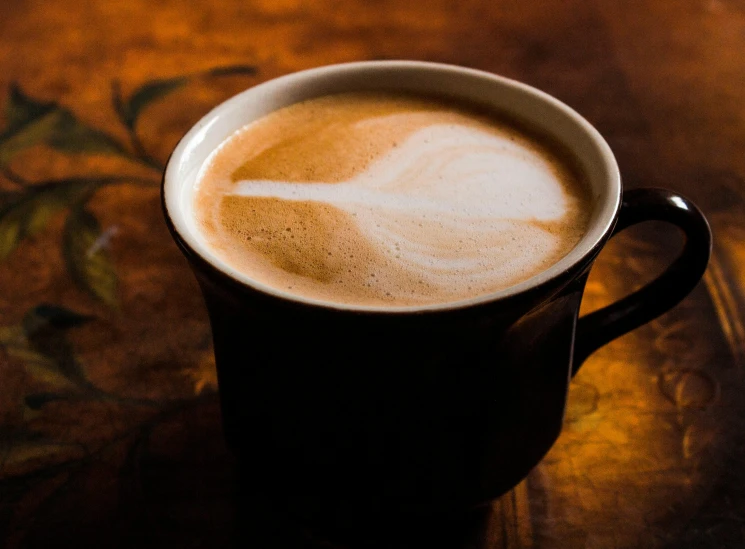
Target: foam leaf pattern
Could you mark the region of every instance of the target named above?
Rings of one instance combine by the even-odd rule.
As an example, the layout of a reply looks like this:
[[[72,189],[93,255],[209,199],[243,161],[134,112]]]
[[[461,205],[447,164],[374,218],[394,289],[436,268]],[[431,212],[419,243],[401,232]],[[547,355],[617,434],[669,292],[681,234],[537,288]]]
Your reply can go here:
[[[562,220],[569,207],[569,198],[561,185],[557,185],[551,166],[538,155],[505,138],[488,134],[478,129],[440,124],[427,127],[412,134],[400,145],[370,165],[366,171],[345,182],[332,184],[324,182],[239,181],[233,192],[237,195],[252,197],[272,197],[296,201],[315,201],[335,206],[351,215],[363,233],[375,246],[392,260],[438,285],[447,286],[454,273],[466,274],[475,282],[494,274],[495,267],[505,273],[519,272],[553,254],[558,244],[554,235],[541,229],[544,224]],[[534,234],[540,236],[521,240],[539,243],[530,253],[518,253],[519,235]]]

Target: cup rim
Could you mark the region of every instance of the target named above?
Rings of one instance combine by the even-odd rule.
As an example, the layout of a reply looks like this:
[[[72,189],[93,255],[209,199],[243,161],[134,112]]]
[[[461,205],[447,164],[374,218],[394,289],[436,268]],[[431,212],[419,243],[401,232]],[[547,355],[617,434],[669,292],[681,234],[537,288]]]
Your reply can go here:
[[[573,109],[553,96],[534,87],[516,80],[484,71],[450,64],[409,60],[354,61],[303,70],[274,78],[240,92],[216,106],[200,119],[180,140],[169,158],[164,171],[161,191],[163,208],[170,230],[181,246],[187,248],[216,270],[239,284],[264,294],[287,301],[326,309],[365,313],[423,313],[462,309],[510,298],[542,286],[554,280],[596,254],[614,226],[621,201],[622,187],[618,165],[610,147],[600,133],[583,117]],[[334,73],[369,72],[391,69],[412,70],[451,73],[453,77],[464,76],[483,80],[533,96],[562,114],[590,138],[607,171],[608,191],[604,203],[597,205],[598,211],[596,220],[579,242],[569,253],[540,273],[504,289],[459,300],[430,304],[398,306],[376,305],[355,305],[312,298],[290,293],[260,282],[234,268],[214,253],[196,236],[197,228],[189,226],[186,214],[178,207],[182,187],[177,179],[179,165],[189,160],[194,142],[200,142],[220,118],[253,98]]]

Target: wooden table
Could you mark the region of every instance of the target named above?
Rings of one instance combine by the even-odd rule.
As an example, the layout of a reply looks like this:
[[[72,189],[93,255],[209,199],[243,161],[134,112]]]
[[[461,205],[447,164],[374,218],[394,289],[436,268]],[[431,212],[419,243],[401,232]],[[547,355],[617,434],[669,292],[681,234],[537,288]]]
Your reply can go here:
[[[214,0],[210,3],[132,0],[4,0],[0,5],[0,199],[0,547],[302,547],[721,548],[745,547],[745,391],[743,305],[745,276],[745,6],[733,0],[651,0],[631,4],[605,0],[453,1]],[[705,209],[715,232],[715,252],[704,281],[676,310],[593,354],[572,384],[565,429],[556,446],[528,478],[484,513],[453,524],[423,524],[400,536],[369,533],[362,539],[332,540],[299,525],[240,494],[233,462],[223,445],[208,321],[195,281],[164,227],[159,204],[159,177],[166,158],[181,135],[212,106],[245,87],[294,70],[342,61],[393,58],[423,59],[471,66],[522,80],[557,96],[587,117],[607,138],[618,157],[626,187],[663,186],[683,192]],[[677,251],[678,234],[664,225],[649,224],[621,234],[604,250],[588,285],[584,308],[589,311],[630,291],[661,269]]]

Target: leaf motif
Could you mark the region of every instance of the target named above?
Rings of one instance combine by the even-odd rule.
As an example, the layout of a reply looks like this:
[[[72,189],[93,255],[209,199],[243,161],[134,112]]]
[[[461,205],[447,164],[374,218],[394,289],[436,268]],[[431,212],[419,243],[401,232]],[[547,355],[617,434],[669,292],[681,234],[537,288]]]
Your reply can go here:
[[[33,235],[45,227],[53,215],[73,204],[86,200],[98,187],[106,184],[107,179],[71,179],[36,185],[29,188],[27,192],[17,193],[16,198],[0,206],[0,260],[7,258],[25,237]]]
[[[9,448],[8,454],[4,462],[5,468],[17,467],[29,462],[36,460],[42,460],[49,461],[63,455],[71,453],[71,449],[76,450],[75,454],[79,453],[79,449],[72,445],[50,440],[41,440],[39,441],[27,441],[14,444]]]
[[[63,239],[63,251],[67,268],[76,283],[83,289],[110,307],[117,308],[117,276],[105,244],[106,235],[102,234],[98,221],[93,214],[82,208],[76,208],[70,214],[65,225]]]
[[[63,152],[80,153],[96,153],[111,154],[127,157],[131,156],[120,143],[104,132],[81,123],[70,111],[60,108],[54,131],[50,133],[46,140],[47,144],[54,148]]]
[[[0,426],[0,447],[6,447],[9,443],[20,442],[36,442],[44,439],[44,436],[40,433],[28,430],[25,428],[17,428],[6,426]]]
[[[48,325],[50,325],[57,329],[65,330],[74,327],[80,326],[94,320],[95,317],[81,314],[61,306],[46,304],[40,304],[29,311],[25,316],[23,322],[23,326],[26,333],[32,333]]]
[[[227,65],[229,66],[218,67],[193,75],[188,75],[148,81],[134,91],[126,102],[122,98],[118,82],[114,82],[113,93],[115,107],[125,125],[131,130],[134,129],[140,114],[146,107],[186,84],[196,76],[209,76],[252,75],[257,72],[257,67],[248,65]]]
[[[227,65],[229,66],[218,67],[208,70],[206,74],[210,76],[218,76],[241,75],[255,75],[258,71],[257,67],[248,65]]]
[[[68,328],[88,322],[91,318],[60,307],[45,305],[40,305],[27,312],[22,322],[22,327],[27,343],[27,356],[25,360],[27,368],[33,375],[45,377],[35,366],[39,367],[47,371],[45,380],[57,385],[61,384],[56,377],[59,373],[67,380],[79,388],[89,390],[92,386],[88,381],[82,368],[76,358],[65,333]],[[43,357],[43,363],[31,359],[34,354]]]
[[[36,393],[25,395],[24,399],[25,406],[32,410],[37,411],[41,409],[46,404],[50,402],[67,399],[68,395],[62,393],[46,392]]]
[[[48,359],[44,361],[35,360],[35,357],[40,355],[32,355],[30,351],[26,356],[16,356],[16,358],[20,358],[24,360],[24,366],[27,373],[37,381],[49,386],[67,390],[77,388],[77,383],[61,372],[56,366],[53,360]]]
[[[94,318],[56,305],[41,304],[27,312],[20,325],[0,326],[0,344],[9,356],[22,360],[28,373],[37,380],[58,388],[81,390],[89,392],[95,390],[86,377],[74,354],[65,334],[67,329],[89,322]]]
[[[22,327],[15,325],[11,325],[9,326],[0,326],[0,346],[5,347],[9,346],[14,344],[19,336],[23,339],[25,336]]]
[[[8,122],[8,130],[13,131],[34,119],[39,118],[50,111],[56,109],[56,104],[52,102],[45,102],[35,101],[24,94],[15,81],[10,87],[10,93],[6,107],[6,119]]]
[[[75,385],[69,378],[60,371],[54,357],[46,355],[32,348],[23,326],[6,326],[0,328],[0,343],[9,357],[21,360],[24,364],[27,373],[37,380],[54,387],[69,388]]]
[[[143,109],[153,102],[165,96],[175,90],[184,85],[189,81],[189,77],[184,76],[170,78],[153,80],[144,84],[134,91],[130,97],[125,103],[122,99],[118,86],[114,86],[114,99],[115,105],[120,116],[125,125],[132,130],[135,126],[138,118]]]
[[[3,204],[19,199],[20,193],[11,191],[0,191],[0,209]]]
[[[0,166],[7,165],[15,154],[36,144],[43,143],[63,152],[114,154],[131,159],[132,155],[113,137],[78,120],[72,112],[52,102],[44,102],[33,99],[23,93],[18,86],[12,86],[7,108],[9,124],[5,131],[0,135]]]
[[[0,429],[0,473],[4,473],[9,470],[22,471],[26,470],[29,462],[40,460],[47,462],[66,457],[73,457],[80,456],[83,450],[79,445],[52,440],[40,433],[21,428],[22,429]]]
[[[35,118],[29,120],[19,127],[6,130],[3,134],[0,134],[0,166],[4,166],[8,164],[15,154],[25,149],[44,142],[54,134],[60,118],[60,113],[58,109],[52,109]]]
[[[30,348],[24,327],[19,325],[0,327],[0,345],[2,345],[8,355],[36,365],[43,368],[55,368],[54,361],[48,357],[34,351]]]

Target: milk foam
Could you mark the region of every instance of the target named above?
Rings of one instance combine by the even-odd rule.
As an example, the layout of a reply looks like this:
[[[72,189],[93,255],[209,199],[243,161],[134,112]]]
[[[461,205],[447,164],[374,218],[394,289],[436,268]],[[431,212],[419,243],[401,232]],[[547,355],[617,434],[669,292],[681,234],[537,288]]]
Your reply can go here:
[[[364,305],[405,305],[454,301],[503,289],[539,273],[565,255],[581,237],[587,225],[588,201],[574,172],[557,154],[512,126],[440,101],[387,94],[341,94],[294,105],[276,112],[234,134],[213,154],[200,176],[195,209],[203,231],[217,253],[260,282],[312,298]]]
[[[540,247],[533,244],[532,253],[512,255],[505,250],[504,235],[523,238],[528,228],[510,221],[559,221],[568,211],[567,196],[557,181],[552,165],[535,151],[526,150],[505,136],[495,136],[475,128],[438,124],[419,130],[352,180],[334,184],[249,180],[239,181],[231,194],[248,197],[280,198],[284,200],[322,202],[339,208],[350,214],[361,231],[378,251],[429,282],[444,287],[452,286],[456,275],[473,281],[510,278],[514,270],[538,269],[559,245],[560,236],[543,230]],[[453,249],[453,234],[470,244]],[[479,248],[478,256],[460,253],[463,248]],[[483,259],[498,256],[498,262]]]

